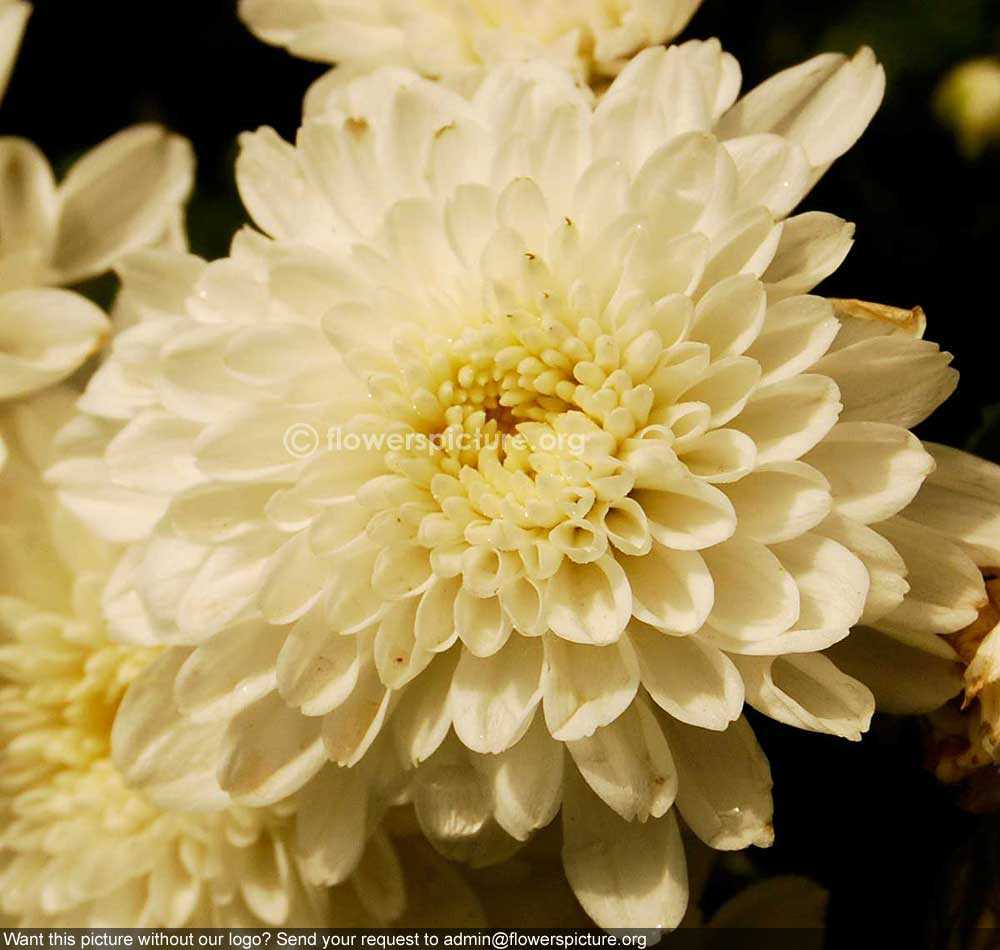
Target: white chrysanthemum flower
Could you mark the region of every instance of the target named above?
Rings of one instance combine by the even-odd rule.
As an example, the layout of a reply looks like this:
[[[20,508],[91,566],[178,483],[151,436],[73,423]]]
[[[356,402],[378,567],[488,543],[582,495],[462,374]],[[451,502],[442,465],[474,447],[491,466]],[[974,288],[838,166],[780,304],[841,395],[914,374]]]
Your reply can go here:
[[[367,0],[240,0],[239,14],[254,34],[303,58],[338,64],[345,75],[357,75],[383,65],[407,66],[431,78],[454,80],[479,73],[484,66],[543,57],[567,69],[583,82],[617,74],[632,55],[643,48],[668,42],[684,29],[701,0],[551,0],[541,3],[530,0]]]
[[[103,344],[109,331],[107,318],[83,296],[60,289],[106,271],[120,256],[161,239],[178,222],[193,179],[193,155],[187,141],[154,125],[139,125],[114,136],[79,159],[58,186],[48,162],[34,144],[20,137],[0,136],[0,400],[24,396],[66,378]],[[16,0],[0,5],[0,96],[4,91],[31,5]]]
[[[936,625],[965,676],[962,698],[933,717],[932,759],[939,778],[950,783],[970,779],[966,801],[990,801],[993,809],[998,799],[1000,756],[1000,567],[1000,466],[952,448],[928,444],[937,467],[903,515],[928,533],[925,550],[938,552],[929,563],[939,596],[935,599],[938,605],[946,602],[945,591],[960,575],[969,579],[981,573],[985,583],[984,594],[977,602],[978,612],[955,616],[934,605],[926,613],[928,625]]]
[[[392,746],[414,773],[411,795],[423,830],[442,852],[480,865],[502,859],[562,811],[565,871],[585,910],[602,926],[675,926],[685,912],[685,867],[675,814],[716,849],[771,842],[770,770],[742,714],[744,701],[784,723],[855,739],[869,726],[873,694],[822,654],[861,621],[903,658],[935,651],[938,637],[921,626],[904,558],[920,537],[895,517],[914,497],[934,462],[909,431],[954,389],[950,358],[909,328],[836,310],[810,291],[838,267],[851,246],[852,226],[823,212],[786,217],[829,164],[859,137],[881,98],[884,77],[871,54],[820,57],[776,77],[737,102],[739,66],[712,41],[639,54],[595,106],[564,72],[539,63],[498,68],[467,98],[401,70],[385,70],[347,86],[302,128],[294,148],[267,129],[244,139],[238,174],[247,207],[271,240],[245,233],[219,263],[145,252],[123,268],[128,328],[89,388],[54,475],[73,510],[130,547],[106,592],[104,607],[119,636],[182,645],[155,687],[192,720],[224,726],[218,780],[239,801],[260,804],[290,795],[330,759],[350,774]],[[138,720],[117,752],[137,782],[156,745]],[[982,591],[958,587],[957,618]]]
[[[296,802],[286,801],[273,808],[220,807],[203,811],[167,811],[160,800],[191,806],[191,787],[162,768],[143,794],[129,788],[110,758],[112,725],[127,687],[146,671],[159,650],[112,643],[107,637],[99,606],[100,593],[113,562],[113,551],[52,502],[29,455],[15,450],[0,478],[0,833],[0,912],[21,926],[322,926],[385,922],[401,912],[404,900],[398,862],[383,835],[364,853],[338,855],[343,871],[338,877],[297,843],[312,834]],[[24,404],[17,413],[21,440],[37,454],[54,417],[66,415],[73,395],[57,390]],[[160,729],[160,751],[183,758],[189,770],[196,767],[204,738]],[[341,800],[341,814],[365,826],[364,817]],[[354,880],[331,892],[327,887],[352,875]],[[216,789],[210,771],[202,785]],[[162,703],[156,712],[170,718]]]

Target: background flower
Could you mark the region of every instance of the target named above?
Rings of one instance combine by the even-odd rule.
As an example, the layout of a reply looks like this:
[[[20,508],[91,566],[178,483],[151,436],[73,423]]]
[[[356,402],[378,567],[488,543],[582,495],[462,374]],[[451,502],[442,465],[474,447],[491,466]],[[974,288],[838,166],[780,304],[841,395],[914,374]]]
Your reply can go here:
[[[231,806],[209,773],[184,779],[169,767],[176,756],[197,772],[197,759],[213,753],[202,745],[205,737],[161,728],[158,737],[161,760],[147,773],[143,794],[129,787],[111,760],[112,726],[126,688],[156,663],[159,651],[110,642],[99,608],[99,596],[116,553],[58,505],[38,474],[52,434],[70,413],[73,393],[61,388],[23,402],[0,420],[13,452],[0,478],[0,764],[0,911],[21,926],[339,926],[384,924],[401,913],[405,905],[401,868],[385,836],[367,837],[364,814],[352,813],[345,799],[338,806],[346,822],[352,819],[361,837],[356,849],[336,852],[339,874],[323,861],[324,850],[301,846],[309,837],[308,799],[265,810]]]
[[[239,15],[261,40],[288,48],[294,55],[339,65],[345,76],[355,76],[387,64],[408,66],[433,79],[455,80],[474,75],[483,67],[501,62],[545,57],[567,69],[584,83],[616,74],[636,51],[669,41],[682,30],[698,6],[699,0],[617,0],[613,3],[566,0],[552,0],[544,4],[513,0],[454,0],[443,5],[425,0],[379,0],[375,4],[361,2],[333,3],[304,0],[240,0]],[[330,75],[332,83],[344,82],[343,74]]]
[[[161,239],[179,223],[182,206],[191,189],[194,169],[190,144],[158,126],[142,125],[118,134],[76,162],[58,187],[49,163],[36,146],[21,137],[0,137],[0,399],[20,397],[65,379],[105,342],[109,328],[103,313],[83,296],[55,288],[74,284],[105,271],[120,255]],[[22,32],[32,8],[24,2],[6,2],[0,9],[0,97],[5,90]]]

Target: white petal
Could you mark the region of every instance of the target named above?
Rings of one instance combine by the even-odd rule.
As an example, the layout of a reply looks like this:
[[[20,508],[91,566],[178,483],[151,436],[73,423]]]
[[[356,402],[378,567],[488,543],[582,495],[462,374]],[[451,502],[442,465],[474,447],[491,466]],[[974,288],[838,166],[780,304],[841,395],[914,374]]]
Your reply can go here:
[[[896,517],[877,525],[877,531],[889,541],[905,561],[910,588],[901,605],[878,621],[877,627],[889,633],[907,631],[932,634],[955,632],[972,623],[987,600],[982,574],[971,559],[959,547],[943,536],[903,517]]]
[[[805,151],[795,142],[779,135],[757,134],[727,140],[724,145],[737,166],[741,182],[740,199],[748,206],[763,205],[777,218],[786,216],[802,199],[810,186],[811,169]]]
[[[853,246],[854,226],[833,215],[822,212],[808,212],[786,219],[777,251],[763,279],[767,285],[770,299],[774,300],[794,295],[807,294],[838,269]]]
[[[107,319],[97,307],[80,295],[57,289],[22,289],[0,294],[0,399],[24,395],[55,383],[69,375],[99,348],[110,328]]]
[[[900,715],[926,714],[939,708],[963,690],[963,666],[957,660],[943,658],[929,654],[868,627],[860,626],[851,631],[851,635],[825,651],[843,672],[865,684],[874,694],[879,711]]]
[[[558,637],[546,636],[544,640],[546,665],[543,700],[545,720],[553,737],[563,741],[588,737],[598,728],[615,720],[632,702],[639,684],[638,663],[631,645],[624,640],[609,646],[586,646],[569,642]]]
[[[756,445],[750,437],[734,429],[714,429],[690,440],[683,447],[677,446],[677,456],[693,476],[711,484],[728,484],[738,481],[752,471],[756,462]]]
[[[711,574],[699,552],[677,551],[655,543],[648,555],[633,558],[623,556],[619,559],[626,573],[633,595],[632,614],[640,620],[672,634],[690,634],[701,628],[711,611],[714,601],[714,586]]]
[[[274,548],[274,538],[265,532],[215,547],[198,569],[176,606],[176,621],[181,634],[191,642],[196,642],[211,635],[239,617],[248,609],[259,592],[267,557]],[[154,585],[159,586],[159,580],[153,580]]]
[[[555,817],[561,804],[564,772],[564,754],[562,744],[551,738],[541,717],[536,717],[525,734],[516,745],[497,755],[482,757],[477,765],[491,785],[495,819],[506,832],[519,841],[526,841],[536,831],[547,826]]]
[[[541,635],[546,629],[543,600],[543,588],[529,577],[519,577],[508,583],[499,593],[501,605],[517,631],[524,636]]]
[[[455,619],[455,600],[461,588],[461,581],[457,578],[450,579],[437,579],[425,592],[421,597],[415,620],[415,635],[417,644],[425,650],[435,653],[446,651],[454,642],[457,637]]]
[[[826,377],[815,375],[800,375],[764,386],[758,389],[739,416],[733,420],[732,426],[750,436],[757,446],[757,459],[760,464],[796,460],[826,437],[836,423],[842,407],[836,385]]]
[[[543,649],[539,639],[514,635],[496,655],[482,659],[464,650],[454,675],[450,703],[456,734],[468,748],[480,753],[495,754],[508,749],[518,741],[530,724],[536,707],[542,697]]]
[[[875,699],[867,687],[843,673],[829,660],[820,654],[800,654],[780,657],[736,657],[735,661],[744,678],[748,702],[760,711],[777,720],[796,727],[858,741],[868,728],[875,709]]]
[[[698,381],[682,393],[684,401],[705,403],[711,409],[711,423],[714,428],[725,425],[739,414],[753,394],[759,382],[761,370],[756,361],[746,357],[732,356],[714,362]]]
[[[905,561],[888,541],[875,531],[857,522],[833,512],[818,528],[816,532],[836,541],[851,551],[864,563],[869,575],[869,591],[860,622],[871,623],[886,615],[900,605],[910,586],[906,579],[907,569]]]
[[[742,354],[756,339],[763,325],[767,306],[766,296],[760,282],[748,275],[736,275],[718,283],[698,302],[690,335],[691,339],[707,343],[711,347],[713,361],[728,356]]]
[[[771,549],[795,580],[800,594],[800,612],[793,631],[789,633],[790,643],[802,633],[824,630],[843,635],[852,626],[859,621],[866,603],[869,587],[869,575],[864,563],[846,547],[818,533],[810,532],[792,540],[773,545]]]
[[[690,725],[722,732],[740,716],[744,699],[743,683],[732,661],[719,649],[697,637],[673,638],[634,622],[629,629],[629,636],[638,656],[642,684],[656,704],[675,718]]]
[[[752,844],[765,848],[773,842],[771,776],[767,761],[745,719],[739,718],[723,732],[710,732],[664,718],[661,722],[673,753],[679,776],[677,806],[684,820],[700,839],[716,850],[740,850]]]
[[[4,233],[0,239],[0,248],[3,258],[10,259],[25,253],[37,267],[43,267],[51,248],[58,205],[55,183],[50,165],[38,148],[30,142],[21,138],[4,136],[0,140],[0,170],[3,176],[0,185],[0,212],[5,223]],[[4,83],[6,77],[2,59],[4,39],[0,32],[0,88]],[[15,9],[21,4],[11,4],[0,11],[0,31],[11,8]]]
[[[380,678],[388,689],[398,689],[418,676],[433,659],[433,654],[416,644],[415,625],[418,600],[412,599],[391,605],[382,617],[378,626],[374,643],[374,659]]]
[[[641,506],[648,520],[650,535],[663,546],[680,551],[697,551],[719,543],[731,537],[736,528],[735,512],[725,495],[718,489],[695,478],[672,479],[660,489],[640,489],[633,492],[631,497]]]
[[[292,627],[281,647],[277,663],[277,685],[283,699],[289,706],[300,709],[305,716],[320,716],[336,708],[350,696],[357,682],[359,671],[359,648],[363,640],[361,636],[344,636],[326,622],[322,610],[314,609]]]
[[[236,176],[240,195],[250,215],[261,230],[275,238],[294,240],[322,234],[324,226],[329,229],[329,210],[315,190],[306,182],[293,147],[278,136],[272,129],[263,128],[254,133],[245,133],[239,138],[240,151],[236,165]]]
[[[814,168],[823,168],[847,151],[858,139],[871,120],[881,102],[885,86],[885,75],[870,49],[864,47],[850,60],[840,54],[823,54],[773,76],[743,97],[721,120],[718,132],[723,139],[755,132],[774,132],[800,144]]]
[[[580,773],[594,792],[611,808],[627,821],[644,821],[665,815],[673,803],[677,788],[677,777],[670,751],[659,724],[643,700],[638,699],[615,722],[597,730],[592,737],[567,743],[567,747]]]
[[[483,598],[477,597],[462,589],[455,598],[453,620],[459,637],[471,653],[478,656],[490,656],[496,653],[507,641],[511,633],[512,627],[509,619],[502,610],[499,597]]]
[[[769,306],[761,333],[746,354],[759,362],[763,372],[761,383],[766,384],[791,377],[807,369],[825,354],[841,328],[830,301],[821,297],[800,295],[787,297]]]
[[[262,621],[255,620],[227,630],[196,648],[180,669],[176,679],[174,694],[179,710],[196,721],[232,717],[246,706],[272,691],[276,685],[275,665],[282,642],[281,633]]]
[[[193,446],[200,427],[161,410],[150,409],[133,418],[108,445],[105,456],[111,478],[124,488],[167,494],[179,493],[201,481],[202,477],[194,463]]]
[[[0,100],[5,94],[25,26],[33,8],[29,3],[16,0],[5,4],[0,14]]]
[[[327,621],[331,628],[345,635],[354,633],[370,625],[378,619],[386,608],[385,600],[372,588],[371,579],[377,548],[373,548],[337,561],[336,566],[337,581],[329,587],[323,607]]]
[[[548,583],[545,601],[547,621],[550,628],[557,636],[576,643],[599,645],[613,643],[619,638],[631,615],[632,597],[625,573],[613,557],[606,555],[596,561],[586,564],[578,564],[565,558],[560,569]]]
[[[475,841],[489,826],[491,819],[491,803],[486,785],[473,766],[471,755],[454,737],[449,737],[429,760],[417,771],[413,799],[418,820],[423,831],[438,850],[451,854],[455,848],[470,844],[475,848]]]
[[[941,352],[937,344],[900,334],[873,337],[839,349],[820,360],[811,370],[832,378],[839,388],[844,406],[841,422],[870,421],[888,423],[910,429],[923,421],[953,393],[958,383],[958,372],[950,367],[951,354]]]
[[[367,824],[367,789],[360,770],[327,766],[303,790],[298,800],[298,808],[295,821],[297,849],[303,863],[303,870],[310,883],[330,887],[345,881],[359,864],[365,849]]]
[[[583,908],[598,926],[605,928],[675,928],[686,911],[688,895],[686,865],[679,830],[673,813],[644,823],[624,821],[596,797],[578,778],[568,786],[563,807],[563,862],[568,880]]]
[[[328,757],[338,765],[350,767],[360,761],[378,735],[388,713],[392,693],[382,685],[373,666],[368,666],[360,671],[355,688],[347,699],[322,719],[323,735]]]
[[[306,440],[303,444],[303,451],[308,447],[319,447],[319,433],[325,434],[325,427],[314,414],[293,406],[276,405],[265,407],[257,407],[252,411],[222,420],[203,429],[194,446],[198,467],[207,476],[229,481],[254,481],[289,474],[301,465],[301,456],[295,454],[296,444],[285,440],[288,432],[301,432]]]
[[[243,804],[260,806],[274,803],[297,791],[316,774],[326,761],[326,753],[321,734],[322,720],[307,717],[286,705],[277,692],[272,692],[238,714],[229,725],[223,742],[218,778],[222,787]]]
[[[111,750],[114,764],[130,784],[140,787],[147,785],[165,770],[175,770],[173,775],[181,781],[187,776],[201,777],[201,789],[190,789],[186,809],[225,807],[228,800],[211,775],[201,776],[201,756],[195,756],[193,748],[177,742],[186,730],[173,702],[174,683],[177,673],[189,655],[187,649],[172,649],[163,653],[133,682],[120,704],[111,734]],[[210,730],[200,742],[202,754],[214,759],[217,753],[217,737]],[[172,748],[180,748],[180,758],[171,753]]]
[[[696,292],[696,296],[706,291],[717,282],[732,274],[748,274],[759,278],[771,265],[782,239],[783,223],[777,223],[766,208],[752,207],[730,219],[713,239],[711,256]]]
[[[788,540],[799,536],[822,522],[830,512],[832,501],[827,480],[813,468],[800,462],[773,462],[758,467],[754,472],[733,484],[724,486],[723,490],[732,503],[737,515],[739,534],[767,544]]]
[[[124,255],[159,239],[186,199],[193,184],[194,161],[190,143],[156,125],[138,125],[119,133],[89,152],[72,166],[59,188],[60,212],[53,262],[64,283],[73,283],[103,271]]]
[[[925,443],[925,447],[935,460],[936,466],[905,513],[907,518],[934,529],[961,545],[980,567],[1000,564],[1000,467],[959,450],[940,445]]]
[[[866,422],[839,423],[803,460],[820,471],[830,483],[836,511],[865,524],[881,521],[897,513],[913,499],[927,475],[932,471],[934,463],[917,438],[904,429],[880,423]]]
[[[260,527],[265,506],[275,491],[276,485],[267,483],[252,486],[219,482],[207,483],[203,482],[179,494],[171,501],[169,519],[178,533],[194,542],[208,544],[227,541]]]
[[[398,706],[394,709],[391,724],[399,755],[405,764],[416,766],[430,757],[440,747],[452,725],[452,712],[449,698],[455,669],[460,651],[450,650],[434,659],[423,673],[414,688],[406,691]]]
[[[270,622],[276,624],[287,624],[297,621],[310,609],[323,594],[330,578],[330,566],[312,552],[307,534],[300,533],[287,541],[271,558],[264,576],[259,596],[260,610]]]
[[[750,540],[733,539],[702,553],[714,581],[716,592],[715,604],[708,620],[709,625],[725,634],[744,642],[769,639],[782,633],[794,624],[799,617],[800,601],[798,589],[792,576],[766,546]]]

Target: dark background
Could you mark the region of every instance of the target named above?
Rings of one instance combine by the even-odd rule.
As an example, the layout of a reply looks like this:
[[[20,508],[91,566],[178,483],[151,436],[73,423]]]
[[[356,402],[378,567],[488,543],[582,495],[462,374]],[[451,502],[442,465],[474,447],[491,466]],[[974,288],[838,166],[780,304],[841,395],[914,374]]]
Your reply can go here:
[[[806,207],[829,210],[858,223],[857,244],[843,269],[824,287],[829,294],[926,308],[930,337],[956,354],[963,381],[958,393],[920,432],[924,437],[974,449],[1000,462],[1000,424],[991,424],[1000,395],[997,360],[1000,262],[1000,151],[993,149],[974,161],[963,158],[950,131],[936,121],[930,105],[934,88],[948,68],[968,57],[1000,52],[1000,3],[981,0],[706,0],[685,37],[718,36],[743,66],[746,87],[825,48],[850,52],[863,43],[871,44],[887,66],[889,88],[885,105],[861,144],[836,166],[807,200]],[[131,122],[156,119],[192,139],[199,159],[199,185],[188,215],[192,247],[205,256],[222,255],[233,230],[244,220],[231,175],[237,133],[266,123],[292,138],[304,90],[325,67],[298,61],[255,40],[236,19],[232,0],[35,0],[35,12],[0,116],[3,133],[24,135],[38,143],[60,171],[81,152]],[[988,878],[987,862],[999,840],[987,821],[959,811],[954,791],[939,787],[923,767],[919,724],[880,722],[861,745],[797,732],[757,718],[754,723],[771,760],[776,783],[778,844],[757,858],[765,868],[809,874],[832,890],[830,947],[857,946],[873,925],[891,930],[890,946],[946,946],[936,924],[972,847],[978,850],[973,872]],[[717,880],[708,898],[722,898],[728,883]],[[971,908],[978,900],[971,891],[964,901]]]

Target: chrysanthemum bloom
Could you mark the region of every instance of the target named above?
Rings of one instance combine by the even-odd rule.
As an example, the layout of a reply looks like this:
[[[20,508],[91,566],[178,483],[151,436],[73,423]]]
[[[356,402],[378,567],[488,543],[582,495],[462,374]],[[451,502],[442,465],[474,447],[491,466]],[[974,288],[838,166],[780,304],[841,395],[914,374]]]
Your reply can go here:
[[[525,0],[372,0],[239,0],[239,14],[250,29],[265,42],[284,47],[297,56],[341,66],[329,79],[333,82],[386,65],[406,66],[434,79],[458,80],[479,74],[484,66],[542,57],[563,67],[584,84],[617,74],[633,54],[646,47],[665,43],[682,32],[701,0],[548,0],[542,3]]]
[[[939,778],[947,782],[967,782],[964,801],[975,810],[997,810],[1000,806],[1000,676],[1000,570],[995,566],[1000,564],[1000,466],[945,446],[927,445],[936,462],[936,469],[903,515],[930,530],[929,545],[947,548],[951,576],[984,577],[986,596],[980,601],[978,613],[966,622],[932,611],[927,620],[936,625],[963,666],[965,688],[960,699],[933,716],[932,763]],[[949,581],[937,582],[941,590]],[[941,569],[940,559],[934,567]]]
[[[49,163],[32,142],[13,136],[0,137],[0,400],[23,396],[66,378],[103,344],[109,330],[106,316],[86,298],[58,287],[68,286],[102,273],[121,255],[161,239],[178,219],[193,182],[193,157],[188,142],[154,125],[139,125],[118,134],[80,158],[57,186]],[[31,6],[17,1],[0,4],[0,96],[4,90]]]
[[[137,325],[122,334],[82,401],[92,432],[53,473],[74,511],[130,546],[104,598],[116,635],[186,646],[178,675],[160,688],[194,721],[227,723],[218,780],[237,800],[259,804],[291,794],[329,759],[352,772],[387,740],[415,771],[411,795],[423,830],[442,852],[480,865],[502,859],[562,811],[565,871],[586,912],[601,925],[675,926],[685,912],[685,872],[676,812],[712,847],[733,849],[772,841],[769,767],[741,713],[745,701],[785,723],[856,739],[869,725],[873,694],[822,654],[861,620],[904,655],[923,653],[901,554],[913,538],[891,519],[912,500],[934,462],[908,430],[950,393],[956,377],[935,345],[835,309],[810,291],[839,265],[851,245],[852,226],[821,211],[786,217],[827,166],[859,136],[879,102],[884,79],[871,54],[821,57],[780,75],[738,102],[739,66],[712,41],[641,53],[595,106],[567,74],[540,62],[494,70],[468,99],[404,70],[386,70],[347,86],[290,146],[267,129],[245,139],[238,172],[244,199],[265,236],[241,234],[229,259],[212,264],[146,252],[125,267],[126,302]],[[157,756],[140,723],[116,751],[126,770]]]
[[[60,390],[26,401],[18,411],[11,457],[0,478],[0,914],[23,926],[183,926],[339,925],[386,922],[402,910],[401,870],[386,841],[376,836],[366,854],[353,856],[354,880],[329,892],[329,871],[296,842],[312,833],[293,801],[268,809],[223,806],[211,774],[150,781],[144,794],[129,789],[110,759],[112,723],[126,689],[156,657],[157,650],[111,643],[100,615],[99,598],[114,552],[57,505],[42,487],[35,459],[16,449],[21,441],[34,453],[42,452],[53,418],[66,415],[72,395]],[[162,731],[159,743],[197,769],[205,736]],[[202,808],[214,796],[216,807],[190,812],[196,784]],[[365,824],[342,800],[339,811]],[[180,812],[164,810],[163,801],[176,803]],[[343,865],[353,857],[343,853],[338,858]]]

